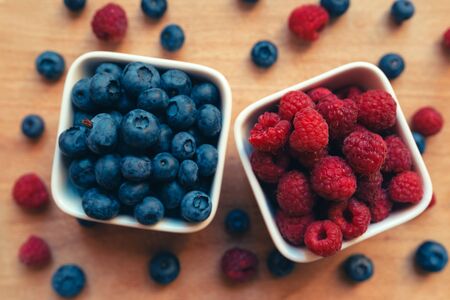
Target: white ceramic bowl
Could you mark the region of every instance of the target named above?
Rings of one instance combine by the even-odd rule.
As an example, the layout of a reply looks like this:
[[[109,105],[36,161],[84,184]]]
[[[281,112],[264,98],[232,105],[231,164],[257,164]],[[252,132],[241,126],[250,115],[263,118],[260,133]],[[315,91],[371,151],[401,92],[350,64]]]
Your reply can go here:
[[[230,125],[232,98],[230,86],[224,76],[217,71],[205,66],[185,62],[110,52],[89,52],[77,58],[70,67],[65,83],[61,107],[58,135],[73,124],[73,110],[71,102],[71,90],[75,83],[80,79],[87,76],[92,76],[96,67],[102,62],[113,62],[122,64],[138,61],[150,64],[160,69],[178,69],[196,77],[210,81],[218,87],[221,97],[222,129],[217,147],[219,156],[217,168],[213,181],[211,191],[212,210],[210,216],[204,221],[197,223],[190,223],[179,219],[165,218],[156,224],[151,226],[138,224],[135,219],[129,216],[119,216],[107,221],[93,220],[84,213],[81,204],[81,196],[69,183],[67,167],[64,163],[64,159],[58,147],[58,142],[56,142],[52,171],[51,188],[54,201],[61,210],[68,214],[77,218],[105,223],[150,230],[180,233],[190,233],[198,231],[206,227],[213,219],[217,210],[221,188],[228,135]]]
[[[367,89],[381,89],[390,93],[398,104],[393,88],[381,70],[371,64],[363,62],[354,62],[337,68],[273,94],[258,101],[249,106],[242,111],[235,122],[234,131],[237,148],[245,171],[269,232],[278,250],[286,257],[294,261],[302,263],[315,261],[321,258],[304,247],[295,247],[286,242],[281,235],[274,220],[274,209],[271,205],[252,169],[249,158],[253,150],[248,142],[249,132],[260,114],[275,106],[284,94],[293,90],[307,91],[320,86],[324,86],[331,89],[335,89],[351,85],[357,85]],[[414,167],[422,179],[425,194],[420,202],[407,208],[394,212],[386,219],[378,223],[371,224],[366,232],[358,238],[343,243],[342,249],[346,248],[410,220],[417,216],[425,210],[431,200],[432,192],[432,186],[429,174],[415,143],[404,115],[399,105],[397,105],[397,123],[398,133],[404,141],[412,154]]]

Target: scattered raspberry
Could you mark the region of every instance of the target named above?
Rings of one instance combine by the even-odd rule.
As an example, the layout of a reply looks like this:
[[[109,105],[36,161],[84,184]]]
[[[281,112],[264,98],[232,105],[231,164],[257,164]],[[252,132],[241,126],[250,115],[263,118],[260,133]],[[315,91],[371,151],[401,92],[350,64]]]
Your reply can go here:
[[[308,94],[311,99],[314,103],[318,103],[319,101],[326,100],[333,100],[338,98],[328,89],[323,87],[319,87],[309,91]]]
[[[299,217],[293,217],[289,216],[280,210],[276,213],[275,220],[279,230],[284,239],[289,243],[295,246],[299,246],[303,244],[304,240],[304,236],[307,226],[312,223],[314,219],[312,215],[308,215]]]
[[[368,175],[361,175],[363,174],[358,175],[357,182],[357,188],[356,195],[359,200],[365,201],[369,199],[374,196],[375,193],[381,188],[383,180],[383,176],[382,175],[379,171]]]
[[[442,129],[444,120],[441,114],[436,110],[432,107],[428,106],[420,109],[413,115],[412,120],[412,124],[413,130],[421,134],[426,137],[434,135],[438,133]]]
[[[433,192],[431,200],[428,206],[427,205],[427,209],[429,209],[433,207],[436,203],[436,198],[434,193]]]
[[[295,130],[292,133],[289,139],[290,145],[295,151],[302,152],[310,152],[317,151],[325,147],[328,143],[328,126],[326,122],[318,112],[312,108],[307,108],[296,114],[293,122]]]
[[[391,135],[384,139],[387,146],[387,153],[385,161],[382,167],[382,172],[390,172],[399,173],[405,171],[411,170],[412,162],[411,155],[408,149],[401,139],[401,138],[395,135]]]
[[[346,101],[335,99],[336,100],[322,101],[317,105],[317,111],[321,114],[328,124],[329,130],[330,139],[339,139],[344,137],[351,133],[357,121],[358,115],[356,104],[352,101]]]
[[[302,91],[291,91],[286,94],[282,97],[280,101],[279,112],[281,119],[291,121],[297,112],[301,111],[305,108],[309,107],[313,108],[314,104],[310,97]]]
[[[329,22],[329,17],[328,13],[325,9],[318,5],[312,4],[307,5],[303,5],[296,8],[291,12],[288,22],[288,26],[291,32],[300,38],[307,41],[313,41],[319,38],[319,33],[325,26]]]
[[[12,191],[13,197],[17,204],[25,208],[33,209],[37,209],[43,207],[48,203],[49,199],[49,195],[46,187],[42,180],[34,173],[30,173],[23,175],[16,181]]]
[[[359,95],[355,100],[359,110],[358,121],[369,129],[375,131],[380,131],[392,127],[396,121],[396,103],[390,94],[381,90],[370,90]]]
[[[226,277],[234,281],[239,282],[247,281],[248,280],[255,276],[258,268],[258,260],[256,255],[252,252],[248,250],[236,247],[230,249],[225,252],[222,258],[221,262],[221,266],[222,270]]]
[[[266,152],[256,151],[252,153],[250,161],[252,166],[252,168],[258,178],[262,181],[268,183],[277,183],[280,178],[285,172],[289,166],[290,160],[288,155],[282,152],[276,155]]]
[[[366,205],[358,201],[354,198],[349,199],[351,200],[336,203],[331,206],[329,210],[329,219],[339,226],[341,229],[344,239],[349,240],[357,237],[363,234],[367,229],[371,219],[371,215],[369,209]]]
[[[348,162],[352,167],[355,172],[368,175],[379,171],[385,160],[387,152],[387,147],[385,142],[380,135],[367,131],[356,131],[346,137],[343,143],[343,152]]]
[[[388,189],[389,196],[392,201],[403,203],[418,203],[422,199],[423,193],[422,183],[420,177],[416,172],[410,171],[406,171],[395,176],[391,181],[389,185],[389,191]]]
[[[298,152],[292,149],[290,149],[290,153],[292,157],[296,159],[302,165],[307,168],[311,168],[320,160],[328,155],[328,151],[327,148],[323,148],[319,150],[311,152]]]
[[[321,196],[329,200],[342,201],[349,199],[354,193],[356,189],[356,179],[351,168],[347,165],[345,161],[339,157],[333,156],[329,156],[324,158],[315,165],[311,173],[311,185],[314,191]]]
[[[124,37],[127,30],[128,24],[127,17],[125,12],[122,7],[118,5],[113,3],[109,3],[100,9],[96,11],[91,23],[92,29],[97,38],[101,40],[109,41],[113,42],[117,42],[121,41]]]
[[[370,198],[366,199],[366,203],[368,204],[371,215],[371,222],[374,223],[382,221],[388,217],[392,209],[393,203],[390,201],[386,191],[380,188]]]
[[[287,214],[293,216],[298,216],[310,214],[314,203],[314,196],[310,188],[307,177],[302,173],[298,171],[290,171],[282,176],[278,184],[277,191],[277,201],[281,209]]]
[[[450,49],[450,28],[448,28],[445,32],[443,36],[443,45],[448,49]]]
[[[19,250],[18,254],[20,261],[24,264],[28,266],[37,267],[42,266],[48,263],[51,258],[51,254],[50,249],[48,245],[42,238],[32,235],[22,244]]]
[[[328,220],[322,221],[316,221],[310,224],[306,229],[304,241],[308,249],[312,252],[323,257],[330,256],[336,253],[341,249],[342,243],[342,234],[341,230],[338,225]]]
[[[262,151],[269,152],[276,152],[282,148],[286,142],[289,136],[290,130],[290,123],[285,120],[281,120],[278,114],[270,112],[266,112],[259,116],[258,121],[250,132],[250,136],[249,141],[255,149]]]

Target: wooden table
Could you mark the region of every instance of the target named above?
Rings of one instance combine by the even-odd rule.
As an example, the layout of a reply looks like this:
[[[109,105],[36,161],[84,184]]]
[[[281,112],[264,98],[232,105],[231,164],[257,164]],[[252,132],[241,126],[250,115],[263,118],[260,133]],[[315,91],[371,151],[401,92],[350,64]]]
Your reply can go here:
[[[441,274],[424,276],[417,273],[412,262],[412,255],[417,245],[425,239],[436,239],[450,248],[450,197],[448,146],[450,131],[447,126],[438,136],[429,139],[425,159],[432,177],[438,201],[436,207],[409,223],[373,238],[332,257],[312,264],[298,265],[294,273],[285,279],[273,279],[265,267],[265,257],[273,245],[261,217],[237,155],[232,133],[230,136],[219,212],[211,225],[200,233],[189,235],[174,235],[102,225],[92,229],[82,228],[70,217],[61,212],[53,203],[42,213],[27,213],[15,205],[11,197],[11,188],[15,179],[24,172],[35,171],[49,182],[64,79],[54,83],[47,83],[38,76],[34,68],[35,57],[43,50],[52,49],[63,54],[69,66],[81,53],[98,49],[177,59],[211,66],[227,76],[233,91],[233,119],[247,105],[269,94],[345,63],[355,61],[377,62],[381,55],[390,51],[401,53],[406,61],[406,72],[393,83],[405,115],[410,116],[420,105],[435,105],[450,121],[450,56],[444,54],[439,43],[443,32],[450,24],[450,6],[448,0],[416,0],[416,14],[413,19],[399,27],[392,24],[387,16],[392,0],[355,0],[347,14],[325,29],[319,41],[309,45],[300,43],[288,33],[286,19],[293,7],[309,1],[287,0],[261,0],[253,7],[244,6],[236,0],[169,0],[170,9],[160,22],[149,21],[143,15],[136,0],[116,0],[126,8],[129,19],[129,30],[124,41],[115,47],[97,41],[90,30],[90,20],[95,10],[109,0],[89,0],[86,9],[79,15],[71,15],[58,0],[27,1],[23,0],[0,0],[0,163],[1,167],[0,178],[0,299],[56,299],[50,287],[51,274],[62,263],[78,263],[86,270],[88,285],[78,299],[255,299],[337,299],[344,296],[365,299],[450,299],[450,266]],[[255,280],[241,285],[232,285],[226,282],[219,271],[219,261],[223,252],[231,246],[249,247],[260,256],[260,272]],[[182,270],[179,277],[171,286],[159,287],[147,277],[147,262],[152,253],[162,248],[172,250],[180,256]],[[39,234],[49,241],[54,257],[51,265],[39,270],[29,270],[17,261],[17,248],[31,234]],[[371,281],[358,285],[352,285],[343,280],[338,267],[345,257],[354,252],[363,252],[374,260],[375,274]],[[278,45],[280,54],[277,64],[269,70],[259,70],[249,61],[249,53],[253,43],[261,39],[269,39]],[[227,211],[236,207],[245,208],[251,215],[252,230],[243,238],[232,238],[224,232],[223,220]],[[174,54],[163,53],[159,44],[159,33],[165,24],[177,22],[185,29],[187,40],[182,50]],[[28,113],[39,113],[45,118],[47,128],[44,137],[36,143],[28,142],[19,131],[21,118]]]

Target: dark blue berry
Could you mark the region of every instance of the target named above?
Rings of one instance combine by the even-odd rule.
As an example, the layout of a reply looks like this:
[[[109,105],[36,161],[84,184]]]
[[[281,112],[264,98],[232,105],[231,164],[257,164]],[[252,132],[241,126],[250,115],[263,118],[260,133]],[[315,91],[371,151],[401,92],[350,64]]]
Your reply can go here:
[[[82,78],[76,83],[72,89],[71,94],[71,100],[73,105],[77,108],[83,111],[88,112],[93,112],[97,110],[97,106],[90,97],[90,91],[89,93],[90,85],[90,79],[86,78]]]
[[[196,150],[196,145],[195,140],[193,136],[186,132],[178,132],[174,137],[172,141],[171,150],[172,153],[175,157],[181,161],[183,160],[192,158],[195,154]]]
[[[136,104],[135,101],[128,97],[128,95],[123,91],[122,90],[121,96],[119,100],[116,105],[115,109],[117,109],[120,113],[125,114],[132,110],[136,108]]]
[[[268,68],[272,66],[277,60],[278,56],[278,51],[276,45],[268,41],[258,41],[253,47],[251,52],[251,56],[252,60],[255,64],[256,65],[262,68]]]
[[[211,191],[212,183],[212,178],[208,177],[199,177],[196,183],[191,189],[203,192],[209,195]]]
[[[259,1],[257,0],[242,0],[243,2],[248,3],[254,4],[255,3]]]
[[[416,252],[415,257],[416,264],[423,270],[427,272],[438,272],[443,270],[448,262],[448,255],[447,251],[443,245],[435,241],[426,241],[420,245]]]
[[[124,142],[129,145],[136,148],[148,148],[154,146],[159,140],[160,128],[158,119],[152,114],[148,112],[141,109],[136,109],[131,111],[123,118],[121,126],[121,135]]]
[[[119,155],[115,154],[111,154],[100,157],[95,164],[95,175],[96,181],[99,186],[107,190],[116,190],[120,186],[122,179],[120,165],[121,159]]]
[[[168,6],[166,0],[142,0],[141,3],[141,8],[145,15],[153,19],[158,19],[162,17],[166,11]]]
[[[405,64],[403,58],[398,54],[392,53],[388,53],[381,58],[378,64],[379,67],[389,79],[394,79],[398,77],[403,72],[405,68]]]
[[[168,105],[169,99],[167,93],[163,90],[159,88],[152,88],[142,92],[139,96],[137,102],[137,108],[139,108],[158,115],[165,113],[165,111]]]
[[[345,273],[350,280],[357,282],[361,282],[369,279],[373,275],[374,269],[372,261],[364,255],[360,254],[354,254],[349,257],[345,260],[343,265]]]
[[[129,206],[133,206],[142,201],[146,197],[150,194],[150,187],[148,183],[144,183],[132,182],[127,181],[127,182],[122,183],[119,189],[118,193],[119,201],[123,204]]]
[[[70,10],[74,12],[78,12],[82,10],[85,6],[86,2],[86,0],[64,0],[64,3],[66,7]]]
[[[197,127],[192,127],[186,131],[193,136],[195,140],[197,146],[204,144],[206,141],[206,137],[203,136]]]
[[[32,114],[31,115],[27,115],[22,121],[21,127],[22,133],[26,136],[31,139],[36,139],[40,137],[43,133],[45,128],[45,124],[43,119],[40,116]]]
[[[187,96],[183,95],[179,95],[170,99],[166,112],[167,121],[168,125],[175,129],[183,130],[188,129],[195,123],[197,110],[195,104],[193,100]]]
[[[176,51],[180,49],[183,45],[185,40],[185,36],[183,31],[181,27],[178,25],[174,24],[170,24],[164,28],[160,35],[160,42],[163,48],[168,51]]]
[[[173,209],[179,207],[180,204],[183,198],[186,193],[186,190],[176,181],[171,181],[173,182],[163,184],[160,190],[160,197],[162,202],[167,209]]]
[[[124,178],[131,181],[142,181],[147,180],[150,178],[152,170],[152,163],[150,158],[144,156],[140,157],[132,156],[127,156],[121,159],[121,171]]]
[[[172,139],[173,139],[173,134],[172,130],[169,126],[165,124],[161,124],[160,127],[160,133],[159,137],[158,144],[156,147],[156,150],[158,153],[163,152],[170,152]]]
[[[226,229],[229,233],[234,234],[241,234],[245,233],[248,229],[250,225],[250,220],[248,214],[244,211],[240,209],[234,209],[228,213],[226,217],[225,222]]]
[[[83,289],[87,280],[83,271],[79,266],[72,264],[66,264],[59,267],[53,275],[51,283],[54,290],[58,295],[65,298],[69,298],[77,296]]]
[[[42,76],[48,80],[56,80],[60,78],[64,72],[65,68],[65,62],[63,57],[59,54],[53,51],[45,51],[37,57],[35,62],[37,70]]]
[[[121,94],[120,82],[118,78],[116,78],[111,75],[107,73],[97,73],[90,79],[89,94],[92,101],[98,106],[106,108],[114,108],[120,100]]]
[[[123,116],[120,112],[116,111],[109,111],[108,114],[112,117],[116,124],[118,128],[121,124],[122,118],[123,120]]]
[[[156,180],[161,181],[170,181],[176,178],[178,171],[179,167],[179,163],[177,159],[171,154],[166,152],[163,152],[158,154],[153,158],[152,163],[153,173],[152,177]]]
[[[320,0],[320,5],[327,10],[330,16],[334,17],[338,17],[344,14],[348,9],[350,5],[350,0]]]
[[[220,101],[220,96],[218,88],[213,84],[208,82],[204,83],[202,83],[194,86],[191,91],[191,98],[195,103],[197,107],[199,107],[205,104],[209,104],[213,105],[218,106]]]
[[[283,277],[288,275],[293,271],[295,267],[295,263],[292,261],[283,256],[278,250],[274,249],[275,250],[271,251],[267,258],[267,266],[271,274],[275,277]]]
[[[192,86],[192,82],[188,75],[184,72],[179,70],[167,70],[161,77],[161,88],[165,90],[169,97],[171,98],[178,95],[190,95]]]
[[[178,173],[178,180],[180,184],[186,187],[189,187],[194,186],[197,181],[198,177],[198,167],[196,163],[194,161],[190,160],[184,160],[180,165],[180,167]]]
[[[69,177],[72,183],[78,188],[83,189],[87,189],[96,186],[95,169],[95,165],[94,161],[90,158],[84,158],[82,159],[72,161],[69,167]]]
[[[99,223],[87,220],[76,218],[77,221],[80,226],[87,228],[91,228],[98,224]]]
[[[89,149],[86,142],[88,131],[86,127],[75,126],[66,130],[60,134],[58,141],[59,147],[61,152],[66,156],[73,158],[79,157],[84,155],[88,153]]]
[[[425,152],[426,146],[426,141],[425,137],[421,134],[416,132],[412,132],[413,137],[418,148],[420,153],[422,154]]]
[[[215,173],[218,161],[218,154],[217,149],[213,146],[208,144],[204,144],[197,148],[196,155],[196,162],[199,168],[199,174],[202,176],[210,176],[214,174]]]
[[[178,258],[173,254],[166,251],[157,253],[155,256],[153,256],[149,263],[148,271],[150,276],[156,283],[164,285],[168,284],[175,280],[178,276],[180,271],[180,264]]]
[[[97,154],[103,154],[112,152],[115,148],[117,144],[118,140],[118,126],[115,120],[110,115],[105,113],[102,113],[97,115],[91,120],[92,126],[87,136],[86,142],[88,146],[91,151]]]
[[[90,121],[93,117],[93,115],[92,114],[80,111],[79,112],[78,110],[74,112],[74,115],[73,126],[84,126],[86,120]]]
[[[108,74],[117,79],[120,80],[121,75],[123,70],[122,69],[119,65],[112,63],[102,63],[102,64],[98,66],[95,72],[98,73],[104,73]]]
[[[406,20],[410,19],[414,14],[415,10],[414,4],[410,1],[406,0],[396,0],[393,4],[391,8],[391,15],[393,18],[397,23],[401,23]]]
[[[222,119],[221,112],[215,106],[208,104],[201,106],[197,113],[197,127],[202,134],[207,137],[212,137],[216,136],[220,133],[222,126]]]
[[[165,209],[161,201],[154,197],[145,197],[141,203],[137,204],[134,211],[134,215],[137,221],[141,224],[147,225],[151,225],[156,223],[161,220],[164,216]]]
[[[113,218],[118,215],[120,206],[118,201],[111,196],[110,195],[102,194],[99,189],[93,188],[88,190],[83,194],[82,201],[82,206],[84,211],[89,217],[100,220],[108,220]]]
[[[156,88],[160,87],[160,76],[158,70],[154,67],[148,64],[140,62],[132,62],[127,65],[124,69],[122,75],[121,83],[123,87],[127,93],[132,99],[136,99],[143,91],[152,88]]]
[[[200,191],[191,191],[184,196],[181,202],[181,214],[184,219],[190,222],[199,222],[203,221],[207,219],[211,213],[212,208],[212,204],[210,199],[208,195]]]

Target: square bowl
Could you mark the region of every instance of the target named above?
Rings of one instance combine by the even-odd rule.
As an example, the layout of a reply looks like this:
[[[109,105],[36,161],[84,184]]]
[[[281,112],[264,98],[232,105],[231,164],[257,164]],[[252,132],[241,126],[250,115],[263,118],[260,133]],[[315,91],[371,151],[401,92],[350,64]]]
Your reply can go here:
[[[217,146],[218,154],[218,162],[216,172],[212,181],[211,191],[210,195],[212,204],[212,210],[210,216],[204,221],[197,223],[191,223],[178,219],[165,217],[155,225],[140,225],[132,216],[120,215],[110,220],[103,221],[90,218],[84,212],[81,205],[81,197],[77,191],[69,182],[67,166],[59,149],[57,138],[53,162],[51,184],[52,196],[57,206],[64,212],[77,218],[104,223],[151,230],[179,233],[190,233],[198,231],[206,227],[213,219],[217,210],[220,195],[229,128],[230,127],[232,98],[231,91],[229,84],[223,75],[214,69],[204,66],[185,62],[126,54],[96,51],[84,54],[77,58],[70,67],[65,82],[61,106],[60,117],[57,135],[59,136],[63,131],[71,127],[73,122],[73,108],[71,102],[71,89],[79,79],[92,75],[96,67],[103,62],[117,63],[122,65],[138,61],[150,64],[161,70],[174,69],[179,69],[196,78],[200,78],[211,82],[217,86],[221,97],[222,129]]]
[[[237,117],[234,128],[234,134],[239,155],[250,184],[262,215],[274,243],[278,249],[283,255],[291,260],[302,263],[315,261],[322,258],[314,254],[304,247],[296,247],[286,242],[280,234],[274,219],[275,207],[272,206],[268,196],[264,192],[253,171],[250,162],[250,156],[253,150],[248,140],[250,130],[256,122],[259,115],[277,105],[281,97],[289,91],[298,90],[307,91],[317,87],[324,86],[332,90],[355,84],[365,89],[380,89],[390,93],[397,103],[397,132],[403,140],[411,153],[414,167],[422,181],[424,192],[423,197],[420,202],[398,211],[394,211],[384,220],[378,223],[370,224],[368,230],[362,235],[352,240],[343,242],[342,249],[346,248],[387,230],[413,219],[425,210],[431,200],[432,192],[432,185],[428,171],[416,146],[410,129],[389,81],[380,69],[370,63],[360,62],[354,62],[339,67],[308,80],[275,93],[256,102],[244,109]]]

